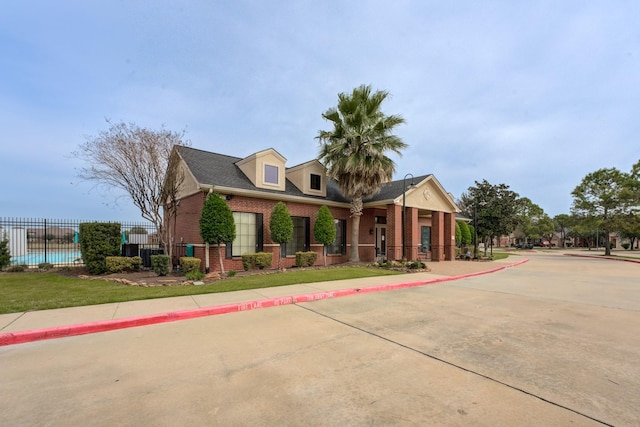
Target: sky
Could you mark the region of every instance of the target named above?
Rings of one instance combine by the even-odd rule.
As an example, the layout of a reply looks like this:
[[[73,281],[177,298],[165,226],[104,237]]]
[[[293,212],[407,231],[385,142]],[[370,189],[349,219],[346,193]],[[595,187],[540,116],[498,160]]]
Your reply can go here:
[[[108,127],[107,120],[184,132],[193,148],[241,157],[272,147],[286,158],[288,168],[318,157],[318,131],[332,129],[321,114],[337,104],[337,96],[364,83],[391,94],[381,107],[384,114],[399,114],[407,121],[395,132],[408,146],[402,156],[390,155],[397,165],[395,179],[432,173],[456,199],[477,181],[502,184],[539,205],[551,216],[570,212],[572,191],[589,172],[614,166],[627,173],[640,158],[640,2],[634,0],[492,1],[371,0],[333,1],[99,0],[3,1],[0,12],[0,217],[130,221],[141,220],[140,212],[122,192],[107,190],[76,177],[82,163],[71,154],[83,143]]]

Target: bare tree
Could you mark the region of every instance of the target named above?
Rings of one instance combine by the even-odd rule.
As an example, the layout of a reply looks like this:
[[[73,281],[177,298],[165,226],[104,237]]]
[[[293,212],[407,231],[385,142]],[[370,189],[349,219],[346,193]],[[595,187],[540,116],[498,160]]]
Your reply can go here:
[[[171,257],[171,244],[170,227],[165,227],[169,222],[162,216],[173,213],[171,206],[175,206],[175,198],[183,179],[178,167],[179,163],[171,154],[175,145],[189,145],[189,141],[184,140],[184,131],[174,132],[163,127],[159,130],[142,128],[135,124],[122,122],[116,123],[107,120],[109,128],[95,136],[86,137],[86,141],[71,155],[84,161],[87,165],[78,170],[78,178],[96,182],[97,186],[120,189],[127,193],[136,207],[140,208],[141,216],[156,225],[162,246],[168,249]],[[169,207],[166,212],[162,212],[165,204]]]

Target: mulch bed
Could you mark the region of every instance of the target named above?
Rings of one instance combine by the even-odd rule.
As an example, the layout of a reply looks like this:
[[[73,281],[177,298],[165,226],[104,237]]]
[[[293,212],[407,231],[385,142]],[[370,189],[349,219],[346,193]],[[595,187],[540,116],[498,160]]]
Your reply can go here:
[[[184,275],[177,273],[171,273],[165,276],[158,276],[154,271],[150,270],[135,272],[127,272],[98,275],[92,275],[83,267],[76,267],[64,269],[56,270],[56,273],[65,276],[91,280],[100,280],[132,286],[140,286],[144,287],[157,286],[176,286],[193,285],[194,281],[187,280]],[[327,266],[296,267],[284,269],[284,271],[297,271],[349,267],[355,266],[368,267],[373,266],[369,263],[345,263]],[[235,277],[269,274],[280,272],[283,270],[273,269],[266,269],[264,270],[236,271]],[[196,283],[209,283],[225,279],[229,276],[221,276],[219,272],[212,272]],[[429,271],[429,269],[411,269],[389,268],[393,270],[411,272],[422,272]]]

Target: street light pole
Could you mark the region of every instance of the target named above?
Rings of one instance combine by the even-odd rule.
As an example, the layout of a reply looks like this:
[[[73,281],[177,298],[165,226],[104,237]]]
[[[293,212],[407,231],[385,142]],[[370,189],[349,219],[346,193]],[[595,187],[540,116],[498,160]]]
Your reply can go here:
[[[406,260],[405,251],[405,236],[406,232],[405,227],[406,219],[405,221],[406,213],[406,192],[407,188],[406,185],[406,181],[407,177],[411,176],[410,188],[414,187],[413,181],[414,177],[411,173],[407,173],[403,179],[403,199],[402,222],[402,257],[403,261]]]

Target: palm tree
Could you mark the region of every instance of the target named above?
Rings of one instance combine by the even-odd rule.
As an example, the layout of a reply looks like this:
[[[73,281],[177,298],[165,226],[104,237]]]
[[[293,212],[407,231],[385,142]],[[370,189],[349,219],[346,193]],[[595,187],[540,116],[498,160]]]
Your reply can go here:
[[[372,93],[371,86],[362,85],[352,90],[352,94],[340,93],[337,108],[330,108],[322,116],[333,124],[332,131],[320,131],[317,137],[321,145],[319,160],[325,165],[329,177],[336,180],[344,196],[351,199],[351,216],[352,220],[350,261],[359,262],[358,244],[359,240],[359,227],[363,206],[362,199],[378,192],[383,183],[390,181],[395,171],[395,163],[385,155],[389,150],[401,156],[401,150],[408,146],[392,132],[396,126],[405,122],[400,115],[385,116],[380,110],[381,103],[390,95],[385,90]]]

